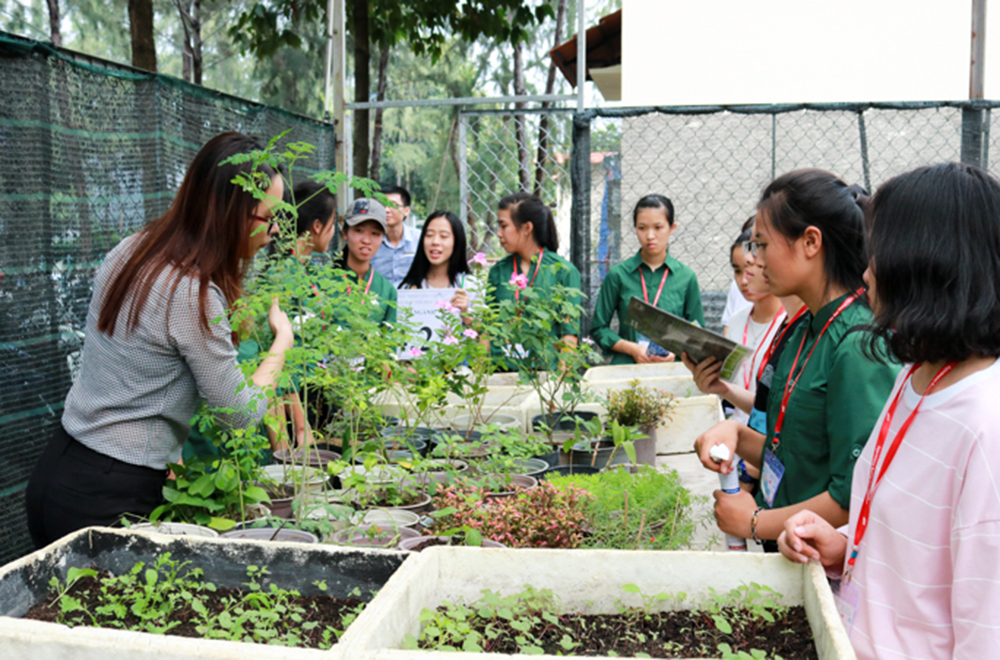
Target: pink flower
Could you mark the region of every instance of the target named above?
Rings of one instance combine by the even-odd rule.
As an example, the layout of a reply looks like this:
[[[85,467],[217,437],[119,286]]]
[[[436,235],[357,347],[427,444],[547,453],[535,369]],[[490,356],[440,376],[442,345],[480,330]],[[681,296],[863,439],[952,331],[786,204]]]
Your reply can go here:
[[[481,252],[477,252],[469,262],[470,264],[474,264],[480,267],[487,267],[487,259],[485,254]]]
[[[452,335],[448,335],[443,339],[443,343],[447,345],[455,345],[459,343],[458,338]]]
[[[477,339],[479,335],[477,331],[473,329],[469,328],[469,329],[464,330],[462,334],[466,337],[470,339]]]
[[[528,285],[528,279],[526,275],[521,273],[512,273],[510,283],[518,289],[521,290],[526,289]]]
[[[450,313],[455,313],[460,310],[448,301],[442,301],[435,302],[436,307],[444,310]]]
[[[406,353],[407,356],[411,358],[418,358],[422,356],[424,352],[421,348],[414,346],[409,349]]]

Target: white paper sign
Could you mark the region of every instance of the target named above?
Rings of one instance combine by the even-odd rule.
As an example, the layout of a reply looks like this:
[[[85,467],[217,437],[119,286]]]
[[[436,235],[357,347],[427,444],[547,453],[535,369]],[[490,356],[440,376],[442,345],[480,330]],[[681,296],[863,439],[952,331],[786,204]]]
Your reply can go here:
[[[456,289],[452,288],[438,289],[403,289],[398,291],[397,310],[409,309],[411,313],[411,319],[418,329],[414,339],[415,345],[425,345],[431,342],[440,341],[442,337],[440,331],[445,327],[439,317],[439,302],[448,303],[454,297]]]

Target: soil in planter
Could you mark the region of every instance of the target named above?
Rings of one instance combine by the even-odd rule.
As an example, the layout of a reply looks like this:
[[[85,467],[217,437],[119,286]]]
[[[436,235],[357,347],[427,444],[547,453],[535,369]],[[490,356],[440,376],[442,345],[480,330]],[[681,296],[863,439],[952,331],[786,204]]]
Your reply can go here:
[[[419,552],[429,547],[450,545],[449,541],[443,538],[437,537],[428,537],[410,548],[413,552]]]
[[[25,619],[79,626],[105,627],[195,638],[205,638],[321,649],[329,649],[363,608],[363,600],[354,597],[340,598],[324,595],[303,596],[291,591],[283,592],[287,597],[279,598],[265,585],[258,591],[209,587],[199,577],[195,583],[184,578],[185,587],[196,591],[190,599],[177,598],[172,607],[172,612],[161,619],[151,617],[153,608],[146,610],[134,604],[143,600],[141,594],[149,585],[147,571],[142,571],[133,586],[105,581],[114,579],[109,573],[101,571],[97,575],[80,578],[68,589],[60,604],[56,595],[49,596],[44,602],[35,605],[24,615]],[[207,621],[213,621],[212,633],[204,634],[197,629]],[[171,608],[163,604],[156,609],[167,610]],[[158,583],[170,578],[160,577]],[[72,611],[64,612],[68,605]]]
[[[772,623],[748,615],[747,611],[726,607],[713,614],[706,611],[683,610],[647,613],[640,610],[598,615],[537,613],[530,617],[517,617],[513,622],[497,618],[486,620],[470,612],[469,621],[473,634],[464,637],[472,640],[478,649],[449,644],[445,640],[428,638],[425,627],[417,646],[422,649],[479,650],[483,652],[509,654],[530,652],[554,655],[641,657],[664,658],[718,658],[724,655],[719,648],[719,644],[728,644],[733,654],[754,650],[766,652],[767,659],[779,656],[785,660],[814,660],[818,657],[804,607],[790,607]],[[732,630],[727,634],[722,632],[714,619],[721,616]],[[442,606],[436,613],[448,617],[448,610]],[[424,625],[437,626],[435,621]]]

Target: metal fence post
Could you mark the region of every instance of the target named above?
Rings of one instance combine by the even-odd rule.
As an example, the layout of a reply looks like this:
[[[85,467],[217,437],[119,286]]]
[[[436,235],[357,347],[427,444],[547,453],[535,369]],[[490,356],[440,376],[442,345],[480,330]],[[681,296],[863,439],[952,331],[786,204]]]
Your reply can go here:
[[[873,192],[870,180],[870,169],[868,147],[866,125],[863,110],[858,110],[858,121],[860,145],[862,164],[863,179],[865,188],[871,195]]]
[[[464,113],[460,112],[458,119],[458,143],[459,165],[459,181],[460,211],[463,224],[468,228],[471,222],[470,212],[467,138],[468,118]]]
[[[983,111],[977,108],[969,107],[963,107],[962,112],[961,144],[960,157],[962,162],[978,165],[982,165],[983,143]]]
[[[590,240],[590,220],[591,170],[590,166],[591,138],[590,131],[593,112],[574,113],[573,122],[573,138],[570,171],[572,186],[571,225],[571,260],[581,274],[581,289],[586,296],[591,297]],[[593,301],[588,298],[584,307],[590,311],[593,307]],[[589,313],[581,320],[583,325],[589,325]],[[581,331],[585,333],[590,329],[581,327]]]

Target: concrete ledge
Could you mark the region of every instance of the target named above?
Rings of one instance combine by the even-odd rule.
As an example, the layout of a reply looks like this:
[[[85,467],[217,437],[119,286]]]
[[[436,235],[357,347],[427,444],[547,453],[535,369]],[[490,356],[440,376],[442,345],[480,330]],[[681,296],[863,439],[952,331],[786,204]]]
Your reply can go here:
[[[590,368],[584,375],[584,380],[592,382],[612,380],[630,380],[636,378],[643,380],[650,378],[659,378],[677,376],[686,376],[690,378],[690,373],[680,361],[642,365],[609,365]]]

